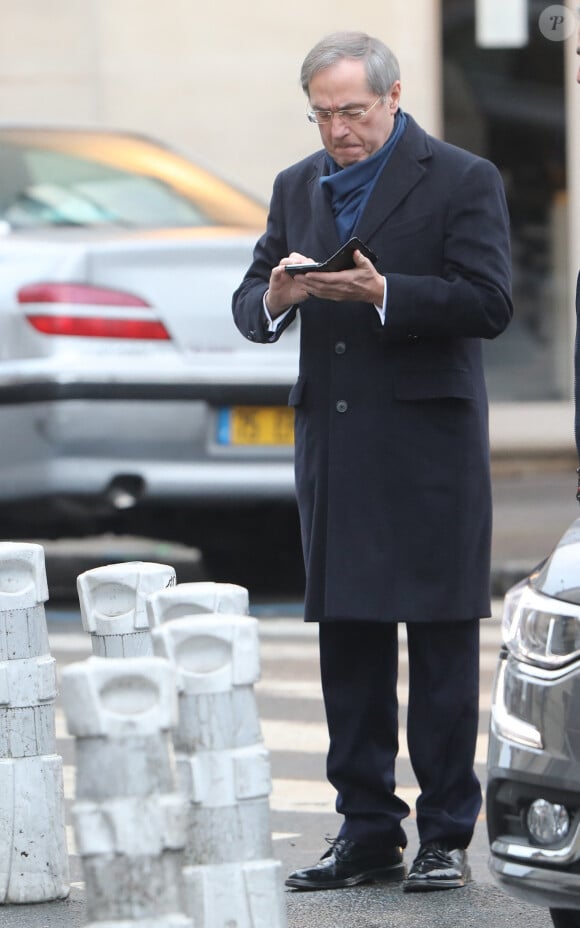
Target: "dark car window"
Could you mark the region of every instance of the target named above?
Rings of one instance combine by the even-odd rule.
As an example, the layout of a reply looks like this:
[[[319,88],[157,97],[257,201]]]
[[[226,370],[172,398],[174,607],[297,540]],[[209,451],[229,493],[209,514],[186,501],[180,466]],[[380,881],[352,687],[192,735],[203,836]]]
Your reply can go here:
[[[0,219],[15,229],[49,226],[112,226],[136,229],[222,225],[258,227],[263,225],[265,214],[262,206],[178,155],[148,140],[121,134],[7,130],[0,133]]]

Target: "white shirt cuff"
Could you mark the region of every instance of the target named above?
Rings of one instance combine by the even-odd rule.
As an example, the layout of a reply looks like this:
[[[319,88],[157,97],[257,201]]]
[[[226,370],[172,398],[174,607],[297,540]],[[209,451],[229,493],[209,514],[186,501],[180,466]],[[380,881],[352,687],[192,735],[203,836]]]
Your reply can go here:
[[[384,326],[386,318],[387,298],[387,279],[388,278],[384,277],[384,289],[383,302],[381,306],[374,304],[381,321]]]
[[[276,332],[280,324],[292,309],[291,307],[280,315],[273,319],[269,312],[266,301],[266,295],[268,291],[266,291],[263,298],[263,308],[268,323],[267,327],[267,331],[272,332]]]

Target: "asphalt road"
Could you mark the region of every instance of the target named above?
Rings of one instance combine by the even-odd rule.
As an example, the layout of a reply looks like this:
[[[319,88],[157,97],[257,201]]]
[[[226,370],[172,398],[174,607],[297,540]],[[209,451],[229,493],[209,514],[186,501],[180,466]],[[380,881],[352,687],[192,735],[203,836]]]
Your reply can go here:
[[[326,847],[325,838],[335,836],[340,821],[334,810],[334,795],[324,776],[327,739],[319,682],[316,627],[303,625],[298,604],[253,603],[251,611],[259,618],[262,675],[256,690],[264,741],[269,750],[273,784],[270,806],[275,857],[281,861],[283,874],[317,860]],[[435,894],[403,895],[400,886],[375,885],[331,892],[285,891],[289,928],[403,928],[473,926],[480,928],[544,928],[551,924],[547,911],[509,898],[494,884],[487,868],[487,839],[483,812],[469,853],[475,880],[462,890]],[[68,901],[32,906],[8,906],[0,911],[0,923],[7,928],[79,928],[86,924],[81,865],[74,848],[70,819],[74,790],[74,742],[67,734],[62,710],[57,704],[58,751],[63,758],[72,886]],[[481,718],[476,760],[478,773],[484,783],[491,688],[500,636],[500,601],[495,602],[494,617],[482,623]],[[90,642],[82,630],[76,608],[52,608],[47,611],[51,649],[59,668],[90,654]],[[407,751],[404,731],[407,679],[404,632],[401,628],[401,670],[399,686],[402,735],[397,780],[400,793],[412,807],[417,790]],[[410,862],[418,846],[413,814],[407,824],[409,845],[406,856]],[[195,928],[224,928],[212,925]]]
[[[316,861],[326,847],[324,839],[336,835],[340,821],[333,808],[334,796],[324,777],[326,734],[318,674],[316,628],[302,624],[300,597],[264,600],[259,589],[251,591],[251,612],[260,619],[262,678],[256,689],[263,736],[270,753],[273,785],[270,807],[275,856],[282,862],[283,873]],[[289,928],[422,928],[464,928],[471,925],[481,928],[548,928],[551,924],[547,910],[513,900],[494,884],[487,868],[487,836],[482,814],[470,852],[474,881],[462,890],[433,894],[403,895],[400,887],[375,885],[331,892],[285,892]],[[575,498],[575,474],[555,471],[548,473],[517,473],[494,479],[495,515],[494,556],[495,576],[504,582],[514,579],[546,556],[570,523],[580,514]],[[69,827],[69,840],[73,886],[68,901],[32,906],[6,906],[0,909],[1,928],[81,928],[86,922],[81,868]],[[101,553],[104,564],[114,559],[156,559],[175,564],[179,581],[204,577],[203,557],[189,549],[130,540],[120,545],[110,539],[94,540],[86,548],[87,557],[81,567],[95,566]],[[91,649],[73,601],[61,606],[56,603],[48,608],[51,648],[59,667],[88,655]],[[481,718],[476,767],[484,783],[491,687],[499,642],[501,601],[495,600],[493,617],[482,624]],[[57,713],[58,750],[64,758],[67,819],[69,823],[74,789],[74,749],[59,707]],[[411,805],[417,789],[402,734],[397,780],[401,792]],[[60,579],[78,570],[82,547],[60,547]],[[401,724],[404,728],[407,671],[403,645],[400,684]],[[406,859],[411,860],[418,844],[413,817],[408,821],[409,846]],[[59,552],[54,545],[46,553],[53,572],[58,567]],[[219,928],[223,926],[195,926],[199,928]]]

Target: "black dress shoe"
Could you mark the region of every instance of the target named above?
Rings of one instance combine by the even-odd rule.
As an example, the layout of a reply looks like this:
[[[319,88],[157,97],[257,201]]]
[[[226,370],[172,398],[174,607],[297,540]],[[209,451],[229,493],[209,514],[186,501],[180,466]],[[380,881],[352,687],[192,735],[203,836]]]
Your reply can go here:
[[[413,863],[403,887],[404,891],[424,891],[457,888],[464,886],[471,877],[466,851],[462,849],[450,849],[444,842],[429,842],[421,845],[418,853]]]
[[[285,881],[286,885],[293,888],[317,890],[341,888],[374,881],[399,881],[404,879],[405,873],[401,848],[393,847],[382,849],[370,848],[344,838],[337,838],[315,866],[293,872]]]

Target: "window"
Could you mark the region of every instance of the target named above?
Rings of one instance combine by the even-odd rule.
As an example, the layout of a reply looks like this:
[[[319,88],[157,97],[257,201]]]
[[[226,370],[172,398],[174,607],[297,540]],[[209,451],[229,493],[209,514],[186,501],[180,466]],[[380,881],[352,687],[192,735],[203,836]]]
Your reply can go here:
[[[498,166],[505,183],[511,220],[515,317],[507,330],[498,340],[483,344],[490,397],[494,400],[550,400],[568,398],[571,392],[569,330],[570,297],[567,292],[566,155],[563,42],[547,42],[536,25],[546,3],[528,0],[529,43],[523,48],[484,49],[476,47],[474,0],[442,0],[444,68],[444,139],[490,159]]]

